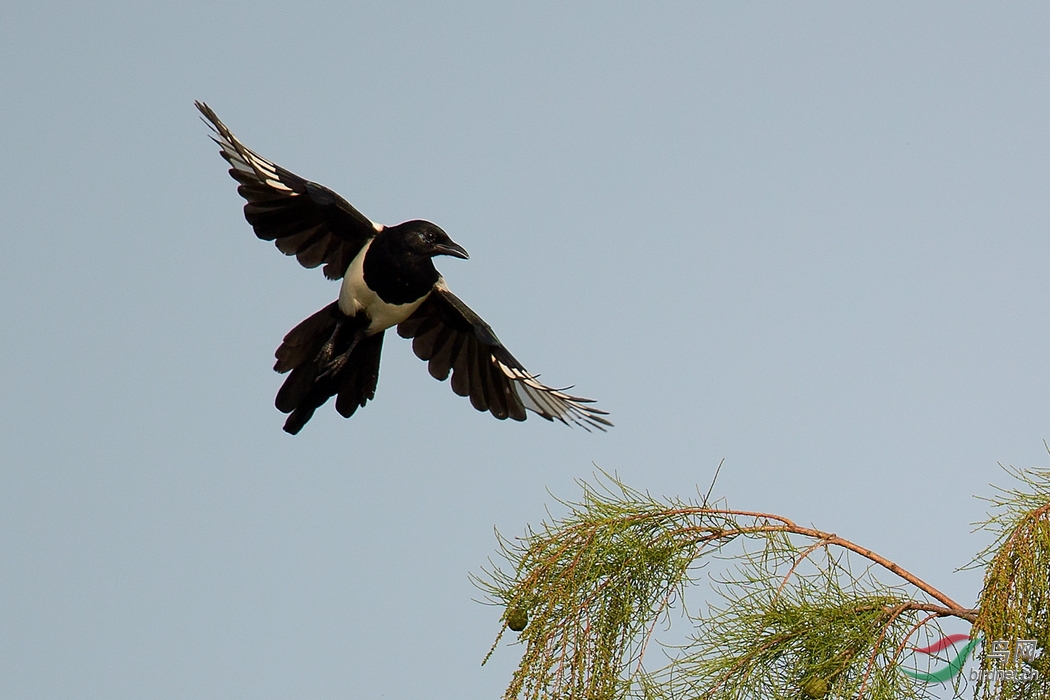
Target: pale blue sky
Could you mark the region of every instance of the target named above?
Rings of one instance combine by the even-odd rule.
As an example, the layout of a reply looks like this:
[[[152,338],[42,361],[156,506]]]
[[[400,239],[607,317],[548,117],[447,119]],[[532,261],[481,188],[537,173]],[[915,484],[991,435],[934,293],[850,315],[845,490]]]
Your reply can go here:
[[[574,498],[595,464],[652,493],[689,496],[726,460],[716,491],[736,507],[776,511],[868,545],[967,603],[979,592],[980,575],[952,573],[987,541],[968,532],[984,507],[970,497],[1005,479],[995,464],[1045,465],[1050,411],[1050,98],[1050,11],[1045,4],[654,4],[156,3],[93,2],[0,5],[0,330],[0,695],[7,698],[497,697],[509,679],[519,651],[507,647],[480,668],[500,617],[467,581],[496,549],[492,527],[512,536],[542,518],[553,497]],[[515,355],[552,385],[572,384],[612,413],[615,430],[594,435],[533,419],[524,424],[496,422],[431,378],[403,340],[388,337],[376,400],[346,422],[329,405],[294,439],[282,432],[271,356],[285,331],[336,296],[338,287],[256,239],[242,217],[235,187],[192,105],[205,99],[244,142],[267,158],[338,191],[376,221],[430,218],[470,251],[470,261],[439,260],[449,285],[490,322]]]

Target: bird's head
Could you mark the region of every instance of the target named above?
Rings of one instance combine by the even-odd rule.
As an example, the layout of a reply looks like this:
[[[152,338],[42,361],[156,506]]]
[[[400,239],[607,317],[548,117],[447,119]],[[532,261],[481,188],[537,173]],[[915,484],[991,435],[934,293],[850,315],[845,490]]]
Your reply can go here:
[[[416,254],[431,257],[442,255],[447,255],[463,259],[469,259],[467,251],[461,246],[452,241],[450,237],[439,227],[431,222],[420,220],[414,220],[398,225],[399,233],[406,248]]]

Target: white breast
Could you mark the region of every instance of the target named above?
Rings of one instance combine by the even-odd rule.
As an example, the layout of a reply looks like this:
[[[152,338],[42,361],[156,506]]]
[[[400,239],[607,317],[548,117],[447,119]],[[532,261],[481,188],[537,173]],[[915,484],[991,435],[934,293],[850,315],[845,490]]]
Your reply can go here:
[[[343,278],[338,301],[339,309],[348,316],[356,316],[363,311],[371,321],[366,332],[371,335],[397,325],[412,315],[425,299],[426,296],[416,301],[404,304],[388,304],[366,285],[363,274],[363,261],[372,242],[370,239],[352,261]]]

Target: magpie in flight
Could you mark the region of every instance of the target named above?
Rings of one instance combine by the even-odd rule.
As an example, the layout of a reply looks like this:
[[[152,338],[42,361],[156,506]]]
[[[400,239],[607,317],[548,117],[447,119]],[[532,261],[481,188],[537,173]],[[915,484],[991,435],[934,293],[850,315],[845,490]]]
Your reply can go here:
[[[547,419],[603,430],[612,425],[590,401],[541,384],[500,342],[489,325],[449,290],[431,258],[442,254],[467,260],[468,253],[435,224],[417,219],[388,227],[371,221],[332,190],[298,176],[246,149],[205,103],[195,102],[239,185],[238,192],[247,202],[243,214],[260,239],[273,241],[282,253],[295,256],[305,268],[321,266],[327,279],[343,278],[338,299],[291,329],[276,352],[275,372],[290,373],[275,398],[276,409],[289,414],[283,430],[297,434],[318,408],[335,395],[335,409],[347,419],[375,395],[384,331],[396,325],[399,336],[412,339],[415,355],[427,362],[431,376],[442,381],[451,376],[452,391],[469,398],[473,406],[500,419],[526,420],[526,408]]]

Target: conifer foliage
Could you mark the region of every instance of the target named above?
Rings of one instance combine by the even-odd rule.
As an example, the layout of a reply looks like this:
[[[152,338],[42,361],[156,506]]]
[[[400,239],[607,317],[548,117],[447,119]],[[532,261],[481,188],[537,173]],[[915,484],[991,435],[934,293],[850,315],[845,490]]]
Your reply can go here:
[[[975,684],[955,668],[953,690],[987,700],[1050,700],[1050,471],[1010,469],[1022,487],[998,492],[990,518],[983,524],[997,539],[970,564],[985,567],[985,583],[976,607],[966,607],[881,555],[834,534],[799,525],[779,515],[731,509],[707,495],[693,501],[655,499],[604,473],[593,484],[581,482],[583,497],[577,502],[560,502],[567,514],[544,522],[519,538],[499,538],[501,560],[474,579],[489,601],[504,608],[503,627],[489,653],[490,657],[509,628],[525,650],[504,697],[508,700],[586,699],[591,700],[689,698],[717,700],[855,698],[886,700],[930,697],[932,687],[914,668],[914,651],[944,637],[939,623],[952,618],[970,623],[972,639],[1037,641],[1025,681],[1008,682],[987,673]],[[709,579],[717,596],[700,611],[686,610],[684,598]],[[684,619],[689,635],[672,646],[656,638]],[[1000,662],[982,647],[978,662],[986,672]]]

